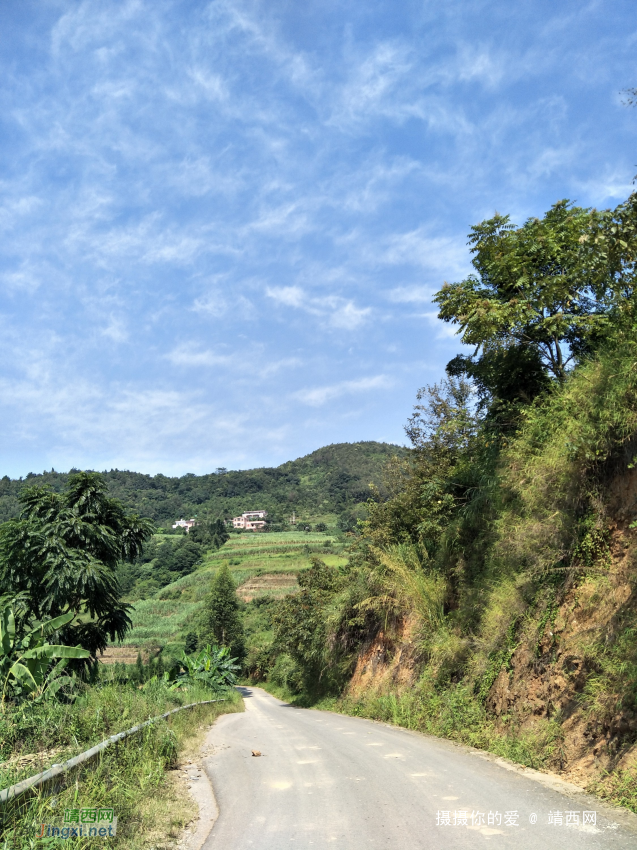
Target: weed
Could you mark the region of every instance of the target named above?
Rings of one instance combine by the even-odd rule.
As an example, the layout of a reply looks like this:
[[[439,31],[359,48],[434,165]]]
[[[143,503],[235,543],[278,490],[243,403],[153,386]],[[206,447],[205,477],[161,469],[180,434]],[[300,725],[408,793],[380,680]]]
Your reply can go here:
[[[150,819],[158,816],[160,807],[149,805],[149,799],[168,805],[172,792],[165,770],[174,765],[182,747],[202,724],[211,722],[221,713],[240,709],[241,701],[233,691],[227,702],[189,709],[145,728],[142,732],[106,749],[99,758],[66,775],[63,786],[22,797],[6,806],[2,812],[2,826],[7,848],[25,848],[33,838],[33,824],[59,824],[64,808],[113,807],[118,818],[117,837],[108,841],[108,847],[142,848],[155,827]],[[31,707],[0,716],[0,734],[5,762],[0,773],[0,784],[5,787],[82,751],[106,737],[179,705],[211,698],[209,691],[192,689],[186,694],[170,693],[158,686],[139,690],[129,686],[108,684],[88,690],[72,705],[55,704]],[[15,755],[35,752],[39,760],[28,763],[14,761]]]

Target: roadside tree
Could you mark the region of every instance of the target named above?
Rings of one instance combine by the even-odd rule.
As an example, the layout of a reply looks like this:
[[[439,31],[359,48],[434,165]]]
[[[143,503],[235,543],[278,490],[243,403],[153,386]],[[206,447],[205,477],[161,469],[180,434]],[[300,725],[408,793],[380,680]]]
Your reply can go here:
[[[213,644],[223,647],[229,647],[231,656],[242,661],[246,654],[244,632],[239,613],[239,601],[237,597],[235,585],[227,565],[223,564],[215,575],[210,592],[205,601],[201,620],[200,637],[200,645]]]
[[[118,563],[135,559],[141,554],[144,541],[151,537],[153,525],[150,520],[127,514],[117,500],[108,497],[103,477],[96,473],[81,472],[70,476],[67,490],[59,495],[46,487],[33,487],[24,490],[19,499],[23,506],[21,516],[0,526],[0,593],[24,599],[26,617],[40,621],[71,613],[74,617],[60,632],[61,642],[86,648],[94,656],[106,647],[109,640],[122,639],[130,627],[129,606],[120,599],[121,594],[116,572]]]
[[[538,368],[559,382],[563,381],[571,365],[594,350],[611,332],[615,323],[632,300],[637,252],[637,194],[613,210],[598,211],[574,206],[565,200],[558,202],[541,218],[531,218],[520,228],[512,224],[508,216],[497,215],[473,227],[469,237],[475,273],[459,283],[445,284],[433,299],[439,306],[439,319],[458,325],[463,343],[476,347],[472,357],[455,360],[455,374],[464,371],[470,374],[485,357],[493,359],[495,352],[512,349],[518,353],[510,357],[510,365],[524,376],[530,371],[534,378],[525,390],[542,390],[544,381],[537,374]],[[495,374],[502,384],[502,368],[508,365],[505,357],[492,365],[484,361],[476,376],[487,382]]]

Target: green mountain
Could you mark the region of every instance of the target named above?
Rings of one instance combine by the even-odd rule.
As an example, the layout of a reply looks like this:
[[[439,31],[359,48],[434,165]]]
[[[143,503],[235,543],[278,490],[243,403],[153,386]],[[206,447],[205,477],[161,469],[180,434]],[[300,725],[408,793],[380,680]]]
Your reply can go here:
[[[407,449],[391,444],[368,441],[357,443],[343,443],[326,446],[306,456],[277,467],[235,471],[220,470],[204,475],[187,474],[181,477],[153,476],[128,471],[112,470],[104,473],[110,492],[128,508],[153,519],[161,526],[167,526],[177,518],[195,516],[199,518],[230,517],[247,510],[266,509],[274,520],[285,521],[294,510],[299,517],[323,518],[332,515],[357,516],[357,508],[370,496],[369,484],[373,483],[383,491],[383,469],[390,457],[407,453]],[[13,480],[6,476],[0,480],[0,521],[6,521],[19,513],[18,495],[22,487],[48,483],[56,492],[64,488],[69,474],[51,471],[40,474],[29,473],[25,479]]]

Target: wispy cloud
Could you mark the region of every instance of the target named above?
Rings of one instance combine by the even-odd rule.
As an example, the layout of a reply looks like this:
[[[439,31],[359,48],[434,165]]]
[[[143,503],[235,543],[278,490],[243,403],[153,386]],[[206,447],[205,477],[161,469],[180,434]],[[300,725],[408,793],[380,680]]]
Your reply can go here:
[[[383,374],[374,376],[339,382],[331,385],[302,390],[295,393],[295,397],[305,404],[314,407],[320,407],[333,400],[345,396],[367,392],[372,390],[385,388],[389,386],[389,379]]]
[[[321,296],[311,295],[298,286],[289,286],[285,287],[266,287],[267,296],[280,304],[302,310],[322,319],[331,327],[346,330],[356,330],[370,318],[372,311],[372,307],[359,307],[352,301],[337,295],[329,295]]]
[[[388,300],[397,303],[415,304],[430,303],[436,290],[434,288],[416,285],[405,287],[398,287],[390,290],[387,294]]]
[[[636,110],[623,107],[616,91],[630,84],[636,35],[625,26],[633,7],[623,0],[611,15],[603,4],[568,1],[538,15],[526,4],[504,9],[496,0],[450,0],[445,4],[327,4],[312,0],[297,9],[282,1],[225,0],[189,5],[143,0],[85,0],[72,4],[19,4],[3,21],[6,48],[0,58],[3,168],[0,180],[0,379],[5,469],[24,472],[41,457],[54,465],[96,463],[179,469],[268,462],[307,452],[321,442],[394,433],[398,440],[423,368],[433,378],[459,346],[451,326],[440,323],[430,297],[445,280],[461,280],[471,269],[466,237],[470,226],[499,210],[520,222],[563,197],[599,207],[619,202],[632,188]],[[389,374],[409,375],[404,384],[382,383]],[[251,369],[234,374],[235,358],[245,358]]]
[[[201,349],[195,346],[187,344],[176,347],[166,355],[166,359],[177,366],[190,367],[208,367],[224,365],[228,365],[232,362],[233,358],[229,355],[220,354],[208,349]]]

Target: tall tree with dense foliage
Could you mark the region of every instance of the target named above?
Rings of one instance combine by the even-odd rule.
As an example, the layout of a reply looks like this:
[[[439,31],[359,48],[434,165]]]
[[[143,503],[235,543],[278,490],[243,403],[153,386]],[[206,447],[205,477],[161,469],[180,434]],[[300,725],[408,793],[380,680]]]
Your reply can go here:
[[[497,215],[473,227],[469,237],[475,273],[459,283],[445,284],[433,299],[439,306],[439,319],[458,325],[463,343],[476,347],[473,357],[464,360],[468,372],[479,356],[510,349],[524,352],[515,360],[526,359],[522,371],[541,365],[552,378],[563,381],[571,364],[590,352],[605,338],[633,294],[637,243],[637,195],[633,195],[615,210],[598,211],[574,206],[565,200],[556,203],[543,218],[531,218],[521,227],[513,226],[508,216]]]
[[[215,575],[210,592],[205,601],[201,622],[200,636],[202,644],[212,644],[229,647],[232,656],[242,660],[245,656],[245,642],[243,628],[238,609],[239,605],[235,585],[227,565],[223,564]]]
[[[151,537],[153,525],[150,520],[127,514],[118,501],[108,496],[105,482],[100,474],[81,472],[70,477],[67,490],[59,495],[44,487],[27,488],[21,495],[22,511],[20,518],[0,525],[0,592],[12,596],[20,595],[25,601],[28,616],[40,620],[72,613],[75,617],[62,631],[63,643],[83,646],[94,655],[106,647],[108,640],[122,639],[131,625],[127,604],[122,602],[116,574],[118,563],[132,560],[141,554],[144,541]]]
[[[328,633],[329,607],[334,594],[339,587],[339,576],[337,570],[329,567],[318,558],[312,558],[312,567],[299,573],[298,580],[300,591],[283,598],[276,607],[273,618],[275,634],[275,645],[286,652],[298,666],[305,690],[309,692],[318,692],[321,688],[329,687],[330,680],[334,678],[334,667],[332,655],[336,656],[336,642],[328,643]]]
[[[219,549],[229,539],[229,535],[224,520],[220,518],[214,520],[201,523],[192,528],[189,534],[190,540],[210,548]]]

